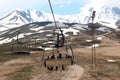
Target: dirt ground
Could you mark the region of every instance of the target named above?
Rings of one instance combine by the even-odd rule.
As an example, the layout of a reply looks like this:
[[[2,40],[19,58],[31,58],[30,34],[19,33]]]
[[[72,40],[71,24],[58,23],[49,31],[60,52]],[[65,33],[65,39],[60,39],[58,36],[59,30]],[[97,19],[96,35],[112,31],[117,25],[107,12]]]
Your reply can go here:
[[[85,47],[83,48],[78,48],[74,49],[74,54],[75,58],[74,61],[74,65],[66,66],[66,69],[64,70],[59,69],[59,70],[55,71],[57,70],[50,71],[45,68],[42,61],[42,52],[36,53],[32,53],[30,56],[20,57],[16,59],[13,59],[9,61],[3,62],[5,63],[0,63],[0,80],[120,80],[120,45],[117,41],[107,40],[101,43],[99,48],[96,48],[96,55],[97,53],[96,62],[96,69],[92,69],[91,66],[91,49]],[[17,72],[26,67],[27,66],[31,66],[32,68],[32,70],[30,72],[30,78],[24,79],[14,79],[10,76],[14,74],[15,76],[16,72]],[[117,62],[111,63],[112,62],[107,62],[108,58],[110,60],[117,60]]]
[[[17,58],[19,59],[15,59],[8,61],[5,62],[0,64],[0,80],[7,80],[10,78],[7,76],[15,72],[20,70],[26,66],[27,64],[31,64],[34,63],[34,60],[33,60],[29,58],[24,58],[26,59],[22,58]]]
[[[55,80],[60,80],[58,79],[63,80],[79,80],[79,79],[83,73],[84,72],[83,68],[78,65],[73,65],[66,67],[66,70],[50,71],[47,70],[43,65],[41,61],[40,60],[41,58],[36,56],[39,55],[38,53],[37,55],[35,54],[36,55],[35,57],[33,53],[32,55],[24,58],[20,58],[11,60],[0,64],[1,65],[0,68],[0,80],[13,80],[11,79],[10,79],[10,75],[17,72],[18,71],[25,67],[29,65],[30,67],[30,65],[33,66],[33,69],[31,73],[31,79],[29,80],[52,80],[52,78]],[[41,63],[39,63],[40,61]]]

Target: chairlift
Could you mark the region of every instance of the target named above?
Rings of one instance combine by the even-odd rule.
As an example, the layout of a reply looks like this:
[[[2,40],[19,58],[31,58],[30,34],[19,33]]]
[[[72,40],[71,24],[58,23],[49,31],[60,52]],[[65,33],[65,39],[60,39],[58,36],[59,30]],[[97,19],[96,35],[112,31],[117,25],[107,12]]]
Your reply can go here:
[[[59,49],[55,47],[52,47],[51,46],[52,50],[48,50],[44,48],[42,59],[45,67],[49,68],[50,67],[54,67],[59,66],[57,67],[63,66],[72,65],[74,61],[74,56],[72,48],[70,45],[64,45],[63,47],[59,47]]]
[[[50,0],[48,0],[50,7],[53,17],[55,25],[55,29],[53,31],[53,38],[57,40],[52,41],[55,43],[51,44],[55,46],[53,46],[49,45],[49,49],[50,48],[52,49],[50,50],[45,49],[48,48],[48,47],[44,47],[42,58],[45,68],[46,67],[48,68],[46,69],[53,70],[53,67],[56,67],[56,71],[61,65],[62,69],[64,69],[64,66],[71,65],[73,64],[74,60],[74,56],[73,51],[71,46],[66,43],[65,42],[65,37],[63,33],[63,32],[60,27],[58,29],[55,18],[52,8],[52,6]]]
[[[17,40],[13,42],[12,41],[11,48],[11,54],[28,54],[29,56],[30,52],[30,47],[29,43],[24,40],[23,42],[21,38],[21,41],[19,38],[20,32],[18,32],[17,35]]]

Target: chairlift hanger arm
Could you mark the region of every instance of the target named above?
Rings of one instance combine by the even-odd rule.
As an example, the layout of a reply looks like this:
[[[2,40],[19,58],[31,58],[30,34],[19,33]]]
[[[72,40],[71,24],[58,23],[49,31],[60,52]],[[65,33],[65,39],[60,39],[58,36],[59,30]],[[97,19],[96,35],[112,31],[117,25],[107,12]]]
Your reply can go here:
[[[55,17],[53,10],[52,5],[50,1],[51,0],[48,0],[51,11],[53,18],[55,24],[56,30],[58,28],[60,30],[60,31],[62,35],[62,31],[61,28],[56,27],[58,26],[57,25]]]
[[[17,41],[18,45],[20,42],[19,43],[19,38],[20,30],[17,34]]]
[[[48,0],[51,11],[55,25],[56,26],[54,27],[60,31],[60,35],[58,32],[57,37],[57,42],[56,47],[60,47],[64,46],[64,39],[65,41],[63,32],[60,27],[59,29],[57,26],[57,25],[54,14],[52,7],[52,5],[50,1],[51,0]],[[61,34],[62,38],[60,40],[60,36]],[[55,29],[53,30],[54,32],[55,34]]]
[[[53,18],[55,25],[56,29],[57,27],[57,26],[54,14],[52,7],[50,0],[48,0],[51,11]]]

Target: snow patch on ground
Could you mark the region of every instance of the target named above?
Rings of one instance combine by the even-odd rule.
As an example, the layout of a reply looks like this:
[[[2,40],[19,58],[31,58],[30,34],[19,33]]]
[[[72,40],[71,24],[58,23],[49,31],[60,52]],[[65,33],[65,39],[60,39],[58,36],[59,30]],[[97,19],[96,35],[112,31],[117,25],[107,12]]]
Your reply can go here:
[[[86,42],[92,42],[92,40],[86,40]]]
[[[97,37],[97,40],[102,40],[104,38],[102,37]]]
[[[30,28],[30,30],[37,31],[41,30],[42,28],[43,30],[43,27],[40,27],[36,28]]]
[[[95,47],[95,48],[99,47],[99,44],[93,44],[93,45],[86,48],[91,48]]]
[[[0,44],[11,42],[11,39],[7,38],[5,39],[0,41]]]
[[[65,28],[63,29],[61,30],[63,30],[63,34],[66,34],[68,32],[72,32],[74,36],[75,35],[78,35],[79,30],[78,30],[71,28],[66,28],[68,29]]]

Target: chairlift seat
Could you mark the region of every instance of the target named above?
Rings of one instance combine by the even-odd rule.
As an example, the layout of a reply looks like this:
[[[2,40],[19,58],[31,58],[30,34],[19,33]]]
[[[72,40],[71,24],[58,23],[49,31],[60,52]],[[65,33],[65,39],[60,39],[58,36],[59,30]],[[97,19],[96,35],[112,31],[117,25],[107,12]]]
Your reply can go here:
[[[51,59],[45,60],[45,65],[46,67],[50,66],[54,66],[67,65],[71,65],[72,63],[72,59],[70,58],[65,58],[61,59]]]
[[[20,54],[18,55],[22,54],[25,54],[30,55],[30,52],[26,51],[15,51],[11,53],[14,54]]]

